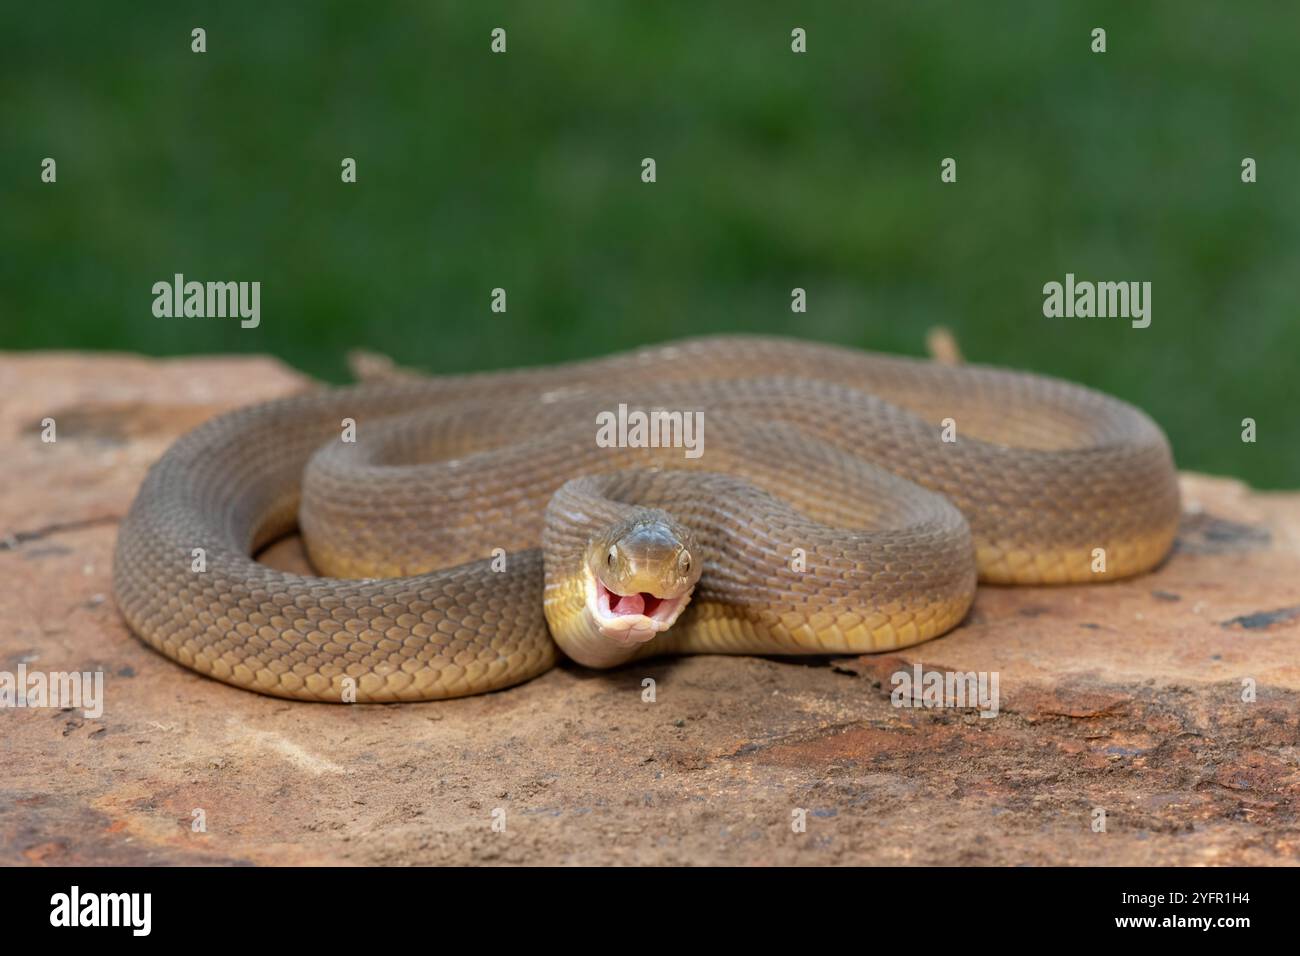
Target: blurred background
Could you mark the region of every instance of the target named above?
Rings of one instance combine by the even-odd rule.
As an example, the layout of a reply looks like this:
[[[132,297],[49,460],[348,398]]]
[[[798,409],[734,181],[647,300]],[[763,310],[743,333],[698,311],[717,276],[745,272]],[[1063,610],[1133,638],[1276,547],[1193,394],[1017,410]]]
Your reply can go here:
[[[588,357],[664,338],[719,331],[775,332],[919,356],[931,326],[949,326],[968,360],[1046,372],[1098,387],[1142,406],[1169,432],[1180,467],[1239,476],[1265,488],[1300,486],[1299,390],[1300,144],[1300,7],[1293,3],[1088,2],[685,3],[575,2],[261,3],[3,4],[0,19],[0,349],[126,350],[150,355],[265,351],[328,381],[345,381],[345,351],[365,347],[437,373]],[[1123,319],[1045,319],[1042,286],[1070,271],[1080,279],[1152,282],[1152,326],[1136,331]],[[154,318],[152,284],[181,272],[191,279],[261,281],[261,327],[243,330],[236,319]],[[492,28],[507,29],[508,53],[489,53]],[[807,289],[808,313],[790,312],[791,288]],[[40,183],[40,162],[57,159],[58,184]],[[1240,442],[1242,418],[1258,420],[1258,443]],[[790,52],[792,28],[807,30],[808,54]],[[357,159],[358,183],[340,182],[342,158]],[[957,159],[957,183],[940,183],[942,158]],[[492,288],[507,289],[508,312],[489,311]],[[1258,161],[1258,184],[1241,183],[1241,160]],[[207,29],[207,53],[190,52],[192,28]],[[1091,53],[1091,29],[1107,29],[1107,53]],[[658,182],[641,183],[642,158],[656,159]]]

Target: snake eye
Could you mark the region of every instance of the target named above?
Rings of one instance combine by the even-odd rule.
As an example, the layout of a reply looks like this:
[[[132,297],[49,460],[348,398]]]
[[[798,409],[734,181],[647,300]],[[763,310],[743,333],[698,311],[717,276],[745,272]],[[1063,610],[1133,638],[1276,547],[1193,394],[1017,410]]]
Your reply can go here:
[[[607,566],[612,569],[614,567],[617,557],[617,550],[616,546],[611,546],[607,555]]]
[[[679,553],[678,562],[680,573],[686,574],[690,572],[692,559],[689,551],[684,550]]]

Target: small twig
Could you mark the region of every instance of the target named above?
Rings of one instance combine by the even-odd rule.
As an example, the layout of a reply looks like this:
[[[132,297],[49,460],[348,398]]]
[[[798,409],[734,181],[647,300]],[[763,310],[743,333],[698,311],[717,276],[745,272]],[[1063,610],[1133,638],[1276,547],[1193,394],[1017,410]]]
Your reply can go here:
[[[930,329],[926,337],[927,350],[933,359],[940,364],[949,365],[959,365],[964,361],[954,335],[947,327],[937,326]]]

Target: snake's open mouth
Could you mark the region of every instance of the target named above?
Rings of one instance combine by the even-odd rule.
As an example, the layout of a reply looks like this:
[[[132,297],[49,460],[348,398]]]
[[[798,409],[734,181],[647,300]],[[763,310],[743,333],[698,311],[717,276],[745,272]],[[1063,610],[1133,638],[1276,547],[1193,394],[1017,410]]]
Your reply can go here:
[[[605,636],[625,644],[643,643],[671,627],[689,600],[690,592],[669,599],[645,592],[623,595],[611,590],[601,581],[593,576],[589,590],[589,606],[598,629]]]

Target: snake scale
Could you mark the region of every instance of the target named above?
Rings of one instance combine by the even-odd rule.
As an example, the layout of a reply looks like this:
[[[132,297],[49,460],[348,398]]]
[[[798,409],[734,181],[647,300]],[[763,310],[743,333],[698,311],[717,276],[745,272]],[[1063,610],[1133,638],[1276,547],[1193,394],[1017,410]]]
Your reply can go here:
[[[940,635],[960,623],[980,582],[1024,584],[1087,582],[1131,576],[1159,564],[1171,547],[1181,506],[1167,438],[1142,411],[1096,391],[1038,375],[970,365],[953,366],[778,338],[722,336],[681,341],[567,365],[433,378],[400,377],[312,391],[223,414],[179,439],[150,470],[119,533],[113,573],[116,599],[132,631],[170,659],[232,685],[280,697],[336,702],[440,699],[505,688],[545,672],[561,651],[582,665],[607,668],[648,655],[858,653],[896,649]],[[599,441],[597,422],[618,408],[699,423],[698,454],[627,431],[618,441]],[[255,561],[255,553],[298,526],[319,577],[285,573]]]

